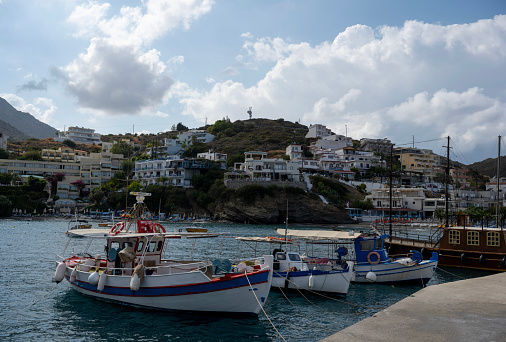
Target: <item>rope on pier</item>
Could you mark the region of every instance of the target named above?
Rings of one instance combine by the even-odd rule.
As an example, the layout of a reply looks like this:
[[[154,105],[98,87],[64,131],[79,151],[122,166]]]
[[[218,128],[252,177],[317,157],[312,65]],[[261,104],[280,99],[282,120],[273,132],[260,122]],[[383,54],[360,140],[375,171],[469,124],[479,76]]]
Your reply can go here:
[[[268,320],[274,329],[278,334],[281,338],[282,340],[286,342],[286,340],[275,326],[272,321],[267,314],[260,302],[254,290],[248,277],[246,272],[245,271],[245,276],[249,284],[251,291],[254,295],[261,309]]]

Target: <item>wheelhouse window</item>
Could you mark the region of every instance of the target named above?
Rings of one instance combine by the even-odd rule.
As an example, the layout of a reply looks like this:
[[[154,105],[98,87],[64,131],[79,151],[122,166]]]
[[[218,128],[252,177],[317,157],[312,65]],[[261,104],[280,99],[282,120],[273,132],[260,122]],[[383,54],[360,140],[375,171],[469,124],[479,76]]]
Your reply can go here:
[[[291,261],[300,261],[301,259],[299,255],[297,254],[289,254],[289,257]]]
[[[467,244],[470,245],[476,245],[476,246],[480,244],[479,237],[479,232],[475,231],[468,231],[467,234]]]
[[[153,242],[150,242],[147,248],[147,252],[154,252],[156,248],[156,242],[152,241]]]
[[[360,247],[362,251],[367,251],[374,250],[375,242],[374,240],[364,240],[360,241]]]
[[[498,232],[487,232],[487,246],[500,246],[500,233]]]
[[[450,230],[449,235],[449,243],[452,244],[460,244],[460,231],[454,230]]]
[[[137,248],[137,252],[141,252],[143,249],[144,245],[144,241],[139,241]]]

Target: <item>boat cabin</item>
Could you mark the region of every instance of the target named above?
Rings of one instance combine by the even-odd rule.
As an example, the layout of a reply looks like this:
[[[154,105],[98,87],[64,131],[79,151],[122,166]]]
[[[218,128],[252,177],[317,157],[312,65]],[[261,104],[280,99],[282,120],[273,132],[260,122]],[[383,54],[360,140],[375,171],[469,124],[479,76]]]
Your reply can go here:
[[[378,235],[380,236],[365,237],[361,236],[355,239],[354,243],[356,259],[356,263],[376,263],[389,261],[389,257],[387,252],[384,247],[384,242],[388,235]]]
[[[307,270],[307,265],[304,264],[301,257],[299,253],[293,252],[286,252],[280,249],[275,249],[273,252],[274,260],[273,267],[274,271],[286,272],[287,271],[294,271]]]

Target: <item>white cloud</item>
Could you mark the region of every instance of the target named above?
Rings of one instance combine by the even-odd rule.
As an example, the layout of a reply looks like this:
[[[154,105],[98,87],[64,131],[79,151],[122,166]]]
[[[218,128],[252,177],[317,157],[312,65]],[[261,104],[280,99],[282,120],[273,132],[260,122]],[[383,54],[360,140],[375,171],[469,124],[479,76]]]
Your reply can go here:
[[[385,26],[375,29],[362,25],[355,25],[338,34],[333,41],[314,46],[305,43],[289,44],[282,39],[268,37],[256,39],[249,33],[244,33],[246,57],[255,63],[272,63],[272,67],[252,88],[230,80],[214,84],[210,91],[192,91],[180,85],[177,91],[171,92],[185,107],[183,113],[199,119],[206,115],[211,123],[227,114],[232,120],[247,119],[245,111],[251,104],[254,109],[253,117],[284,118],[291,121],[302,119],[302,124],[321,123],[343,135],[348,126],[348,134],[358,139],[363,137],[380,138],[387,136],[394,141],[415,135],[427,139],[451,134],[454,140],[465,144],[464,149],[479,159],[479,151],[503,130],[506,119],[505,103],[506,89],[501,71],[506,69],[506,16],[502,15],[468,24],[444,26],[407,20],[402,27]]]
[[[160,51],[148,47],[157,39],[176,28],[188,29],[191,23],[210,11],[213,2],[209,0],[147,0],[142,2],[142,7],[133,7],[123,6],[118,13],[108,16],[112,6],[92,1],[77,7],[67,20],[76,26],[76,36],[90,38],[90,44],[86,52],[81,54],[66,66],[53,70],[53,76],[63,80],[68,91],[76,97],[81,110],[97,115],[140,114],[151,112],[166,99],[169,89],[173,82],[168,72],[168,65],[160,60]],[[185,57],[177,56],[168,61],[173,64],[183,63]]]
[[[40,97],[34,99],[34,103],[28,103],[22,98],[14,94],[2,93],[0,97],[4,98],[12,106],[19,111],[25,112],[30,114],[39,120],[47,124],[50,124],[53,115],[57,108],[51,99]]]

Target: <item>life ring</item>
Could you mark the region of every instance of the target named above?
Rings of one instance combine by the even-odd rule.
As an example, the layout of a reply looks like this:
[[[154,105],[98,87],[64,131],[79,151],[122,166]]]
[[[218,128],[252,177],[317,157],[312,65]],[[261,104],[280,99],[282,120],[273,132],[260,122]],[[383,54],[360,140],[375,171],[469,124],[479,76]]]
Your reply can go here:
[[[109,235],[114,236],[118,235],[124,228],[125,225],[124,222],[120,222],[118,223],[117,223],[113,226],[112,227],[109,232]]]
[[[154,223],[154,227],[153,228],[156,233],[165,233],[166,231],[164,227],[160,224],[158,223]]]
[[[380,261],[380,257],[379,253],[378,253],[374,251],[370,252],[367,256],[367,260],[371,265],[374,264],[378,264]],[[375,261],[371,261],[371,257],[372,255],[376,255],[376,259]]]

